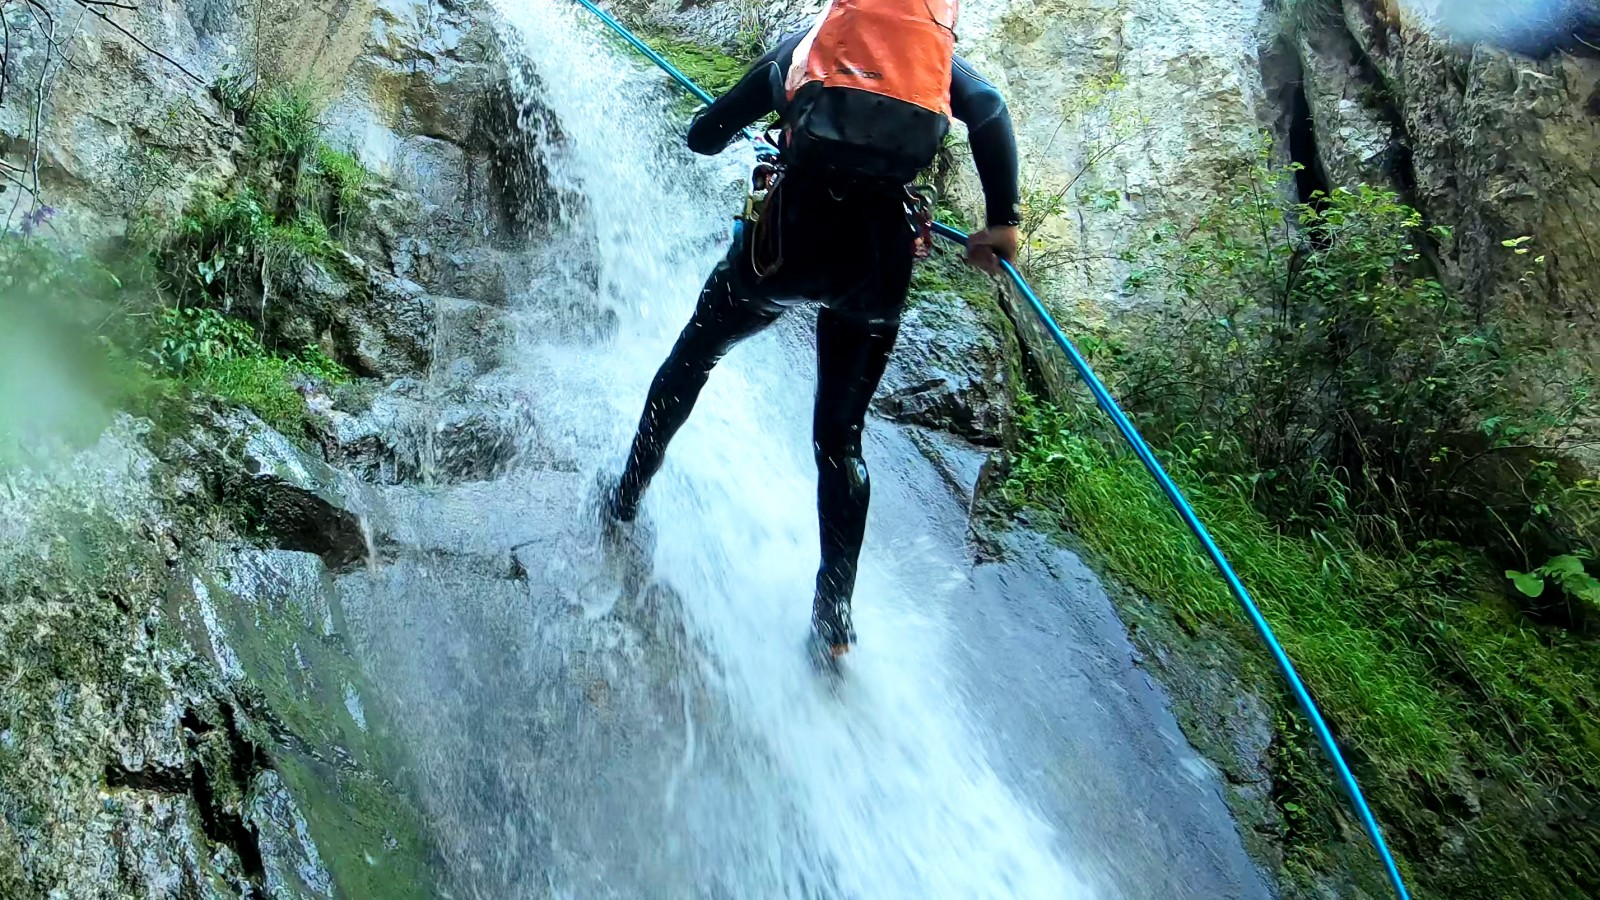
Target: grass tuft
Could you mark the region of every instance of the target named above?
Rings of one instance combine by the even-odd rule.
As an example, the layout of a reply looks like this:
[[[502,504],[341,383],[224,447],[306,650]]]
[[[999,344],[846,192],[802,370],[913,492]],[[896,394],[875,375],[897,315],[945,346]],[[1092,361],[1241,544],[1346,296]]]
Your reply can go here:
[[[362,163],[351,153],[335,149],[324,143],[318,143],[315,164],[332,197],[334,220],[344,220],[360,209],[362,196],[371,179],[371,175]]]
[[[274,85],[250,100],[247,111],[246,124],[247,137],[253,150],[264,157],[290,161],[296,164],[309,158],[319,145],[321,133],[318,117],[322,106],[312,85],[305,83]]]

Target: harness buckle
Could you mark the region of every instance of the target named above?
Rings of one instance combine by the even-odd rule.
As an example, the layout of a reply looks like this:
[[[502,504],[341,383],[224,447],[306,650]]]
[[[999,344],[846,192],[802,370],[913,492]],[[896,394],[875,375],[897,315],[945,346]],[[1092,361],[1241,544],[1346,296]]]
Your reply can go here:
[[[762,210],[771,191],[781,179],[782,169],[774,162],[761,161],[753,168],[750,179],[750,186],[747,192],[744,210],[741,217],[752,225],[759,221]]]
[[[932,187],[925,185],[906,185],[905,190],[905,206],[908,224],[912,232],[912,250],[914,259],[920,260],[928,258],[932,253],[935,192]]]

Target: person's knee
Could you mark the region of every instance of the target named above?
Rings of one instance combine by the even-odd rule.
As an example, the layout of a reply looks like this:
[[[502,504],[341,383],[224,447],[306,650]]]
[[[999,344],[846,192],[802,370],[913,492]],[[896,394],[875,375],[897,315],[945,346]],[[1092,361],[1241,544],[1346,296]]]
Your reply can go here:
[[[820,477],[825,481],[836,484],[848,493],[854,495],[866,490],[869,484],[868,470],[863,455],[858,429],[841,428],[836,430],[826,429],[819,430],[814,437],[813,450]]]
[[[840,460],[850,458],[860,458],[861,454],[860,428],[846,424],[823,421],[815,423],[813,431],[813,444],[815,455],[819,465],[825,460]]]
[[[712,326],[701,322],[693,322],[686,330],[658,371],[656,382],[659,387],[675,389],[691,386],[697,389],[704,385],[710,373],[726,353],[721,337]]]

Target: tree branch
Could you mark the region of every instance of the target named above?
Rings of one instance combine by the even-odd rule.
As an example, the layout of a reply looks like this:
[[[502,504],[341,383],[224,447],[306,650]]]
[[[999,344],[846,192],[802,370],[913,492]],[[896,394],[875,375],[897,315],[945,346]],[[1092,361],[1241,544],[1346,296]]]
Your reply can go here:
[[[0,106],[4,105],[6,88],[9,83],[9,65],[11,54],[11,34],[8,19],[5,15],[5,8],[8,4],[8,0],[0,3],[0,29],[3,29],[3,54],[0,54]]]
[[[205,85],[205,80],[168,55],[156,49],[134,34],[130,30],[114,20],[104,11],[96,6],[100,0],[73,0],[90,13],[132,41],[142,49],[166,62],[198,84]],[[134,8],[108,2],[106,5],[121,9]],[[37,0],[29,0],[30,3],[37,3]]]

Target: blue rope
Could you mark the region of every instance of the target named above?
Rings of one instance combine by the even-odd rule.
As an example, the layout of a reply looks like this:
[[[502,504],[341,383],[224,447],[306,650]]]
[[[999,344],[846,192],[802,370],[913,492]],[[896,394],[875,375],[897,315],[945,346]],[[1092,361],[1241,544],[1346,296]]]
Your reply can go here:
[[[1384,866],[1399,900],[1411,898],[1377,821],[1322,714],[1260,608],[1176,483],[1172,480],[1143,437],[1017,269],[1008,261],[1000,260],[1003,269],[1092,394],[1099,408],[1107,415],[1215,565],[1269,651],[1299,706],[1307,717]],[[590,0],[577,0],[708,106],[712,97]],[[969,235],[948,225],[935,222],[934,233],[964,247]]]
[[[1184,495],[1100,379],[1018,271],[1009,262],[1001,260],[1002,267],[1091,392],[1098,406],[1109,418],[1160,487],[1217,568],[1262,639],[1332,763],[1339,781],[1349,796],[1386,869],[1399,899],[1410,900],[1408,891],[1379,826],[1316,703],[1254,599]],[[942,223],[935,223],[937,234],[965,246],[967,235]]]
[[[590,0],[577,1],[596,15],[615,32],[669,75],[688,91],[708,106],[713,102],[715,98],[686,76],[652,48],[614,18]]]

